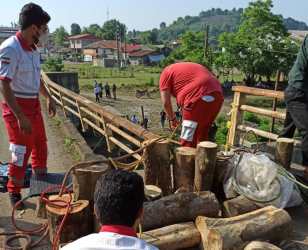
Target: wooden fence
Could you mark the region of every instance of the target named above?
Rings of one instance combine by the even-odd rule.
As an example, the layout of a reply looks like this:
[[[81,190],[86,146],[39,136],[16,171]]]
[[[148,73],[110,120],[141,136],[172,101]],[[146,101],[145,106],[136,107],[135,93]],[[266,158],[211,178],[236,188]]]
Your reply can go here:
[[[55,101],[62,109],[65,115],[70,113],[79,118],[83,132],[88,127],[90,127],[105,137],[108,149],[110,151],[116,146],[128,153],[134,152],[134,149],[141,147],[142,143],[148,140],[156,139],[160,136],[154,134],[118,115],[114,114],[103,107],[88,99],[79,95],[74,92],[67,89],[50,80],[46,74],[42,71],[42,80]],[[140,154],[133,154],[133,157],[138,160],[142,159]]]
[[[246,96],[250,95],[253,96],[259,96],[273,98],[275,102],[275,100],[284,100],[284,93],[281,91],[276,91],[264,89],[254,88],[243,86],[235,86],[231,89],[234,91],[234,98],[232,106],[231,115],[231,126],[229,131],[228,140],[228,145],[234,146],[239,144],[240,137],[240,133],[243,132],[253,131],[257,135],[266,138],[270,140],[277,141],[278,135],[271,132],[264,131],[257,128],[250,127],[243,124],[243,116],[244,112],[249,112],[268,117],[275,119],[284,120],[286,116],[285,113],[279,112],[275,110],[264,109],[248,105],[246,105]]]

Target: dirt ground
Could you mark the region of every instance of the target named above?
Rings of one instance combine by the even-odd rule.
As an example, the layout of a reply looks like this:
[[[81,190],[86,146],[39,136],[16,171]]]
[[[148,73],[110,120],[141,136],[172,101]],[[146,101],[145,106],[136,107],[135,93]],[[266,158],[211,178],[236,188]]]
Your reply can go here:
[[[64,138],[57,126],[54,120],[48,118],[45,114],[45,110],[44,103],[42,103],[44,118],[48,141],[48,166],[49,172],[54,173],[65,172],[70,166],[74,164],[74,161],[69,153],[66,153],[66,149],[64,145]],[[8,196],[7,194],[0,193],[0,232],[8,232],[15,231],[11,223],[11,207],[9,203]],[[26,208],[25,213],[21,215],[21,219],[18,220],[18,224],[23,228],[30,229],[45,221],[38,219],[34,216],[36,198],[30,198],[26,203]],[[10,158],[10,154],[8,150],[8,142],[7,137],[2,118],[0,120],[0,161],[7,162]],[[37,249],[47,250],[51,249],[49,241],[46,240],[40,247],[36,248]],[[3,243],[4,238],[0,236],[0,249],[2,249]],[[23,195],[26,196],[28,192],[28,188],[23,190]],[[0,112],[1,115],[1,109]]]
[[[122,88],[117,91],[117,100],[112,99],[108,99],[104,96],[100,101],[101,105],[106,105],[114,107],[117,110],[124,116],[130,117],[135,114],[138,118],[138,122],[142,120],[141,110],[141,106],[143,106],[145,115],[149,120],[148,127],[150,131],[155,133],[164,135],[170,132],[169,128],[166,120],[165,129],[162,129],[160,123],[160,113],[162,109],[159,92],[157,91],[150,94],[151,98],[145,97],[140,98],[136,98],[136,91],[133,87],[132,89],[126,88]],[[230,111],[230,105],[232,101],[232,97],[226,97],[225,100],[224,105],[221,111],[222,113],[226,113]],[[95,101],[95,97],[92,92],[86,91],[82,91],[81,94],[86,97],[94,101]],[[174,112],[176,109],[176,103],[173,98],[173,102]]]

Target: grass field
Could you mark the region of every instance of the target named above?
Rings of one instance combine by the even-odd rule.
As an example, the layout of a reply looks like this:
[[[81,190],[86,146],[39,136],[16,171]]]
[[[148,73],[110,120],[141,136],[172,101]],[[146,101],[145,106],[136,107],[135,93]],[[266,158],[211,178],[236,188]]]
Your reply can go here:
[[[110,84],[115,84],[119,87],[151,87],[158,86],[159,77],[160,75],[161,69],[157,67],[138,67],[130,68],[119,70],[115,68],[106,68],[97,66],[93,66],[89,64],[64,64],[64,71],[69,72],[77,72],[79,76],[79,84],[81,89],[86,90],[92,90],[94,81],[105,83],[107,82]]]

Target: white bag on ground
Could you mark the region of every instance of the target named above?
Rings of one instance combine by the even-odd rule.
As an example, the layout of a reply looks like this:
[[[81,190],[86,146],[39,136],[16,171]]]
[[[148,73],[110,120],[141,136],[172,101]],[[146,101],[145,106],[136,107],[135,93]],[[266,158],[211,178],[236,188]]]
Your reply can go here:
[[[278,174],[278,165],[270,159],[264,154],[258,154],[244,153],[243,155],[234,157],[234,167],[225,182],[224,186],[224,190],[227,198],[233,198],[241,194],[254,201],[260,206],[273,205],[279,208],[282,208],[300,205],[302,203],[302,199],[296,186],[288,179]]]

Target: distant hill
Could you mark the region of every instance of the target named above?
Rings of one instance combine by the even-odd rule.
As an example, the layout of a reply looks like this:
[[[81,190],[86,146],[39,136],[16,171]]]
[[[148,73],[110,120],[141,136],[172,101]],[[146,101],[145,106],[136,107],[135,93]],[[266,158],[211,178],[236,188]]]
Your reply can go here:
[[[219,8],[205,11],[200,12],[199,16],[190,16],[180,17],[167,27],[163,21],[160,25],[160,29],[154,29],[151,31],[146,31],[147,33],[151,32],[156,34],[158,41],[163,41],[163,42],[176,40],[181,35],[187,31],[200,31],[204,30],[205,25],[209,25],[210,43],[215,45],[217,42],[217,38],[221,33],[226,32],[230,32],[235,31],[238,27],[240,23],[241,15],[243,12],[243,8],[237,9],[235,8],[231,10],[223,10]],[[296,20],[292,18],[287,18],[283,20],[287,30],[308,30],[308,27],[306,23]],[[135,32],[129,32],[131,36],[140,37],[146,32],[133,31]]]

